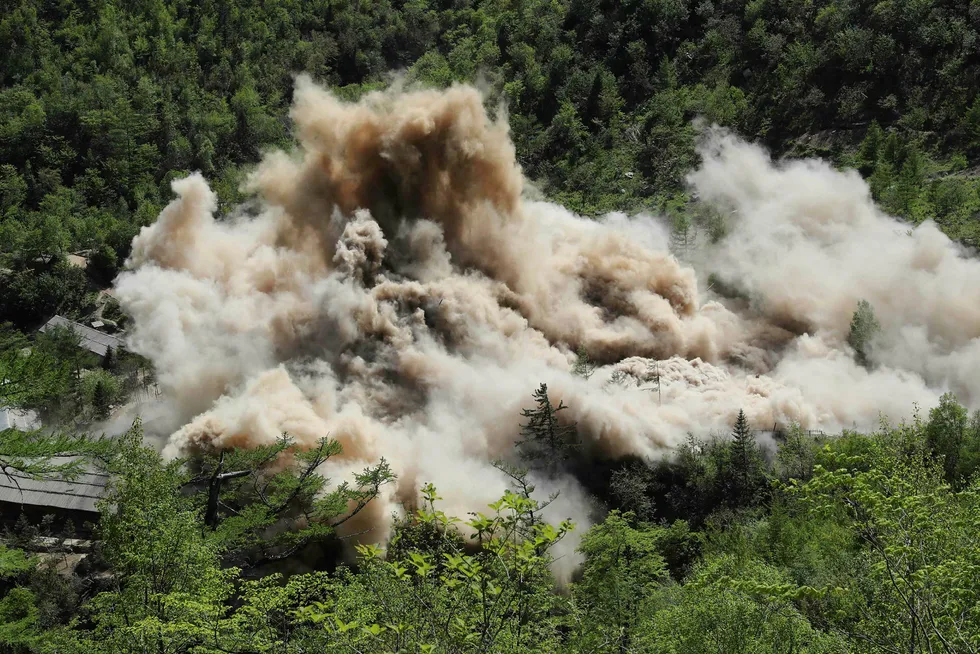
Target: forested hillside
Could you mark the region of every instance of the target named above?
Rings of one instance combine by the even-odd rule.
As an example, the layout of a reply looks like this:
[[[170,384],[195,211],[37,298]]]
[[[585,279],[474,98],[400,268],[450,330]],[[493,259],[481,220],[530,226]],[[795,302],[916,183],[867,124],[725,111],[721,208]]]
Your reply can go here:
[[[0,480],[12,494],[0,504],[0,652],[62,654],[616,652],[668,654],[980,653],[980,409],[977,381],[980,220],[980,2],[596,0],[5,0],[0,11],[0,408],[34,413],[45,429],[0,428]],[[90,468],[108,482],[94,525],[35,518],[12,498],[24,481],[86,482]],[[36,329],[57,313],[127,337],[127,349],[87,352],[71,328]]]
[[[215,1],[49,2],[11,0],[5,7],[0,33],[4,61],[0,107],[4,252],[37,252],[107,247],[113,264],[123,257],[138,226],[149,223],[169,198],[169,181],[191,170],[204,171],[227,206],[236,200],[243,166],[255,163],[263,147],[287,144],[293,74],[304,72],[350,96],[386,82],[391,71],[406,70],[410,79],[439,86],[482,78],[496,97],[506,101],[520,163],[547,195],[585,213],[648,207],[664,209],[683,198],[682,177],[694,163],[692,119],[700,115],[783,152],[822,154],[873,176],[875,192],[887,208],[917,220],[934,216],[953,236],[975,244],[971,215],[980,207],[971,170],[980,149],[980,9],[976,3],[732,2],[635,1],[403,2],[219,2]]]

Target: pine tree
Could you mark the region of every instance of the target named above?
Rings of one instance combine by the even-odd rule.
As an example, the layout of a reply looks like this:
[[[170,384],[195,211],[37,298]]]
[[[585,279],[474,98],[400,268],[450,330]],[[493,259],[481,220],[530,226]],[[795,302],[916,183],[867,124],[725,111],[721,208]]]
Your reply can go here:
[[[733,438],[732,445],[732,450],[738,463],[742,465],[743,469],[748,467],[753,449],[755,446],[754,439],[748,426],[746,417],[743,410],[740,409],[732,433]]]
[[[110,405],[111,399],[109,390],[105,382],[101,379],[96,382],[94,389],[92,401],[96,416],[101,419],[108,417],[110,410]]]
[[[881,153],[881,160],[890,164],[898,170],[904,163],[906,149],[899,138],[896,132],[890,131],[882,146]]]
[[[887,204],[887,209],[909,218],[914,217],[925,180],[924,168],[925,164],[924,158],[918,147],[914,144],[908,144],[905,148],[904,159],[899,172],[895,179],[894,197]]]
[[[864,139],[861,144],[858,156],[860,169],[863,175],[867,177],[874,172],[882,146],[884,139],[884,134],[880,126],[877,121],[873,121],[868,130]]]
[[[894,206],[895,200],[894,201],[897,174],[894,165],[882,158],[877,164],[873,173],[868,180],[869,185],[874,199],[883,206]]]
[[[27,432],[12,428],[0,431],[0,479],[12,474],[33,479],[72,479],[83,473],[87,461],[93,459],[104,459],[113,455],[118,449],[115,439],[102,437],[97,438],[86,435],[47,433],[37,430]]]
[[[577,359],[572,370],[573,374],[589,379],[594,373],[597,366],[589,357],[587,352],[583,346],[580,346],[577,351]]]
[[[111,371],[115,369],[117,362],[117,357],[114,349],[110,345],[107,349],[101,361],[101,367],[107,371]]]
[[[730,456],[730,464],[735,468],[733,478],[734,486],[732,499],[740,504],[749,501],[755,489],[755,482],[758,470],[758,452],[754,437],[748,425],[744,410],[740,410],[732,434],[732,441],[729,448]]]
[[[528,420],[521,427],[521,439],[516,444],[520,450],[521,456],[533,466],[546,469],[551,475],[555,474],[560,463],[568,458],[574,443],[576,428],[575,423],[560,424],[557,413],[568,408],[561,402],[555,408],[549,398],[546,384],[542,383],[533,394],[537,406],[533,409],[523,409],[521,415]]]

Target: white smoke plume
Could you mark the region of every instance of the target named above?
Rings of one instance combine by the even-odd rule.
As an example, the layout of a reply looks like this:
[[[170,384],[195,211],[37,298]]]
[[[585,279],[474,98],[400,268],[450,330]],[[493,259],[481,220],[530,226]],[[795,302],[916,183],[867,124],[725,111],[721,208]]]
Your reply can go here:
[[[512,456],[522,409],[531,405],[531,391],[545,381],[554,402],[564,401],[590,456],[665,456],[691,432],[728,431],[740,407],[760,429],[793,422],[819,429],[874,425],[880,413],[897,420],[952,388],[971,406],[980,402],[980,380],[971,373],[980,357],[980,266],[927,222],[912,231],[876,209],[861,178],[814,161],[774,164],[763,150],[717,131],[707,135],[702,165],[689,179],[700,200],[732,215],[732,234],[701,255],[697,272],[668,253],[666,232],[654,218],[615,215],[590,221],[549,203],[529,200],[505,120],[490,120],[479,91],[460,85],[445,91],[380,91],[348,104],[301,77],[292,114],[299,147],[267,155],[248,182],[262,209],[217,218],[215,196],[199,173],[174,182],[175,200],[135,238],[127,270],[117,280],[116,295],[133,320],[128,347],[154,361],[166,405],[168,454],[271,442],[284,431],[308,446],[327,434],[343,443],[344,455],[323,472],[338,477],[386,457],[400,481],[366,518],[378,522],[372,538],[383,539],[390,510],[414,498],[422,482],[433,481],[454,514],[485,508],[508,484],[489,461]],[[870,300],[882,324],[870,371],[856,364],[845,337],[859,299]],[[585,499],[570,479],[540,486],[563,486],[552,515],[587,520]],[[746,292],[747,301],[715,298],[702,280],[712,271]],[[579,347],[602,366],[588,379],[572,373]]]

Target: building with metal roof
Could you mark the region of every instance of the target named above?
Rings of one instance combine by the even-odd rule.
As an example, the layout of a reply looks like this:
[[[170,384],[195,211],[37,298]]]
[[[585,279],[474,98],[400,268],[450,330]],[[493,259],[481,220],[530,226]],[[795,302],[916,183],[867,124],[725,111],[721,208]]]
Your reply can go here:
[[[14,523],[21,514],[25,514],[30,522],[36,522],[46,515],[53,515],[61,524],[70,519],[79,529],[86,522],[95,522],[98,518],[97,502],[103,497],[109,479],[108,475],[87,466],[84,473],[69,481],[58,479],[34,479],[15,470],[0,474],[0,515],[4,522]],[[68,458],[55,458],[52,463],[64,463],[72,460]]]
[[[57,314],[41,327],[39,331],[44,332],[55,327],[66,327],[72,329],[81,339],[80,345],[86,349],[100,356],[104,356],[110,347],[117,351],[124,345],[122,339],[67,319]]]

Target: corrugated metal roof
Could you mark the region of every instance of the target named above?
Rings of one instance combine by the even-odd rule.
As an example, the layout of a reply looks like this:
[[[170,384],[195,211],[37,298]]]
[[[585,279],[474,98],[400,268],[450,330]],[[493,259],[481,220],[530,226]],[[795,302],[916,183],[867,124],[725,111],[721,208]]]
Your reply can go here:
[[[68,327],[81,337],[81,346],[100,356],[104,356],[109,347],[117,350],[123,345],[123,341],[118,337],[98,331],[86,326],[56,315],[38,330],[44,332],[53,327],[58,326]]]
[[[90,469],[71,481],[57,480],[36,480],[16,472],[5,474],[0,473],[0,503],[19,504],[97,513],[96,503],[104,493],[109,476]],[[72,460],[67,458],[53,459],[54,463],[63,463]]]

